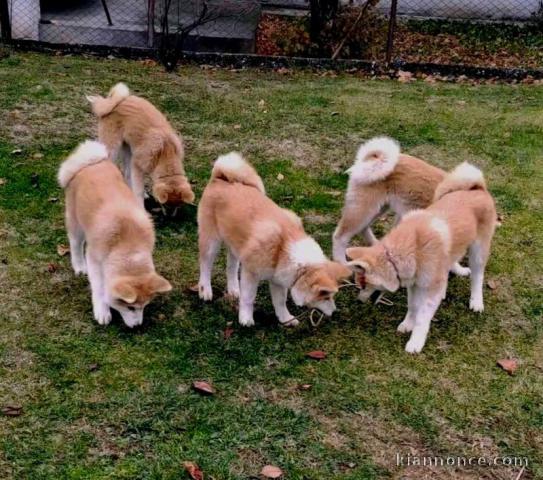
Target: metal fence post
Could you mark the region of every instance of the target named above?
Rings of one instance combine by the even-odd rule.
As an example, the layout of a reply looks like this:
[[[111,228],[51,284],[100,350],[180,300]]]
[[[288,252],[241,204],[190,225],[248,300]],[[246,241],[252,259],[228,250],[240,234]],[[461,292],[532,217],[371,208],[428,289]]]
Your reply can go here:
[[[11,41],[11,25],[9,11],[8,0],[0,0],[0,20],[1,38],[4,43],[7,43]]]
[[[148,0],[148,23],[147,27],[148,31],[147,45],[150,49],[154,47],[154,38],[155,16],[155,0]]]
[[[386,63],[387,67],[390,65],[392,57],[394,37],[396,24],[397,8],[397,0],[392,0],[391,5],[389,19],[388,33],[386,53]]]

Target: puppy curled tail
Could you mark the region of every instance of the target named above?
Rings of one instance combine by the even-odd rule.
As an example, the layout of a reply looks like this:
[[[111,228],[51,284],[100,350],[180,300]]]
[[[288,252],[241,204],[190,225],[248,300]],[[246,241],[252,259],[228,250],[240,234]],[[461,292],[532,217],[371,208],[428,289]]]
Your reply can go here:
[[[127,86],[123,83],[117,83],[110,91],[107,98],[99,96],[86,96],[87,100],[91,103],[91,107],[94,114],[99,118],[103,117],[111,113],[120,102],[130,96],[130,92]]]
[[[102,143],[95,141],[87,140],[79,145],[72,153],[62,164],[58,173],[58,183],[63,189],[67,187],[71,181],[80,170],[88,166],[102,161],[108,158],[107,148]]]
[[[261,178],[253,167],[247,162],[243,158],[238,152],[231,152],[225,155],[219,156],[214,165],[211,176],[211,180],[220,179],[233,183],[241,183],[245,185],[251,186],[257,189],[265,195],[265,188]]]
[[[382,180],[391,174],[395,168],[400,156],[400,148],[397,142],[390,138],[386,137],[376,137],[363,144],[359,147],[354,165],[346,171],[350,176],[351,181],[361,184],[370,184]]]
[[[482,171],[467,162],[464,162],[448,173],[442,181],[436,188],[434,195],[434,202],[440,199],[446,194],[457,191],[482,190],[486,190],[486,184]]]

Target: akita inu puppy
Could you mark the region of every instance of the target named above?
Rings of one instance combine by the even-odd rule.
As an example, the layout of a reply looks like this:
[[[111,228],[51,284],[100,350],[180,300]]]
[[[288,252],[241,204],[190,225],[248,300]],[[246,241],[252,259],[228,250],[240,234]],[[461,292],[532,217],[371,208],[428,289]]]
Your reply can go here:
[[[399,224],[395,227],[380,241],[370,247],[355,247],[347,249],[347,255],[351,260],[348,264],[353,270],[358,283],[364,289],[382,289],[393,292],[402,286],[408,288],[408,310],[405,318],[398,328],[399,332],[412,332],[405,351],[412,353],[420,352],[425,344],[431,321],[446,292],[449,268],[469,250],[469,265],[471,269],[471,289],[470,308],[477,312],[483,311],[483,277],[497,220],[494,201],[488,191],[481,171],[467,163],[463,163],[446,176],[436,189],[433,204],[424,210],[417,210],[407,213]]]
[[[132,327],[143,323],[143,310],[156,294],[170,291],[172,287],[168,281],[156,273],[152,257],[155,239],[152,221],[123,179],[121,172],[108,158],[106,147],[97,141],[86,141],[79,146],[61,166],[58,175],[59,184],[65,191],[65,217],[70,246],[71,262],[76,274],[87,273],[90,281],[94,316],[99,324],[106,325],[111,321],[110,307],[118,311],[127,326]]]
[[[376,244],[377,240],[371,228],[372,223],[389,208],[396,213],[396,225],[403,215],[412,210],[427,207],[432,201],[436,187],[444,179],[446,172],[415,157],[400,153],[400,146],[393,140],[386,137],[377,137],[360,146],[356,156],[356,162],[348,171],[350,176],[341,219],[333,235],[333,257],[335,261],[345,262],[345,249],[353,237],[361,231],[368,245]],[[452,267],[452,272],[463,277],[469,275],[469,269],[456,262]]]
[[[99,96],[87,96],[98,121],[99,140],[107,147],[112,159],[120,159],[126,180],[143,205],[144,198],[144,175],[150,175],[153,183],[152,192],[156,200],[162,204],[177,205],[194,202],[194,195],[183,166],[184,148],[181,140],[162,113],[146,100],[131,94],[125,84],[119,83],[112,88],[107,98]]]
[[[275,312],[281,324],[295,327],[299,322],[288,311],[286,304],[289,289],[296,305],[314,307],[329,317],[335,310],[334,296],[338,291],[340,281],[352,275],[350,270],[341,264],[328,260],[317,243],[305,233],[300,218],[291,211],[281,208],[266,196],[263,182],[254,169],[236,151],[218,158],[214,165],[210,180],[203,193],[198,210],[199,248],[200,275],[199,282],[199,297],[204,300],[212,300],[211,274],[213,264],[222,242],[227,245],[227,292],[231,296],[239,299],[239,323],[244,326],[254,326],[253,308],[259,282],[268,279]]]

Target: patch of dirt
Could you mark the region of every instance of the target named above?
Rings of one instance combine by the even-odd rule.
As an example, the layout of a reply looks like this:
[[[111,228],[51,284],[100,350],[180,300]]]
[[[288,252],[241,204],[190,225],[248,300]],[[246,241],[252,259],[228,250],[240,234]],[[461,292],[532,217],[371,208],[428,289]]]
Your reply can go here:
[[[261,150],[271,157],[275,157],[279,156],[293,159],[294,166],[302,168],[315,167],[320,163],[319,155],[317,150],[313,145],[298,139],[283,139],[279,140],[264,140],[260,146]]]

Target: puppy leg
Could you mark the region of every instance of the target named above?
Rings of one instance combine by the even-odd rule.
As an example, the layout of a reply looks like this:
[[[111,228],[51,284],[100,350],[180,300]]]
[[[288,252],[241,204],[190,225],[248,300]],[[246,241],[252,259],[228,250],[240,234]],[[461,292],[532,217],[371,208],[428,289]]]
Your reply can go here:
[[[288,293],[288,289],[276,284],[272,282],[269,282],[269,285],[272,301],[276,315],[280,323],[290,327],[296,327],[299,323],[289,312],[286,304],[287,300]]]
[[[414,286],[407,287],[408,299],[408,310],[406,315],[403,321],[398,325],[397,330],[400,333],[407,333],[412,331],[414,327],[417,314],[416,305],[414,301]]]
[[[469,247],[469,265],[471,269],[471,286],[470,309],[476,312],[481,312],[484,310],[483,295],[484,272],[488,257],[490,241],[478,240]]]
[[[370,245],[377,241],[370,227],[370,226],[381,211],[381,205],[368,203],[361,207],[357,199],[356,204],[349,204],[348,194],[346,204],[343,210],[342,217],[333,235],[333,257],[335,261],[344,263],[346,262],[345,251],[352,238],[361,231],[364,230],[363,234],[365,239]]]
[[[227,292],[230,297],[238,299],[240,295],[239,272],[240,260],[231,249],[228,249],[227,256]]]
[[[450,271],[454,274],[458,276],[469,276],[471,272],[470,268],[468,267],[463,267],[459,262],[455,262],[452,267]]]
[[[213,265],[221,245],[221,239],[200,233],[199,238],[199,256],[200,276],[198,286],[200,299],[207,301],[212,300],[212,294],[211,277]]]
[[[91,253],[87,252],[86,257],[87,261],[88,273],[92,294],[93,311],[96,321],[101,325],[105,325],[109,324],[112,318],[109,305],[106,301],[106,295],[104,281],[100,263],[94,259]]]
[[[66,218],[66,224],[70,247],[71,264],[76,275],[87,273],[87,266],[84,251],[85,238],[83,230],[77,221],[72,215],[67,213]]]
[[[144,196],[145,192],[144,181],[144,175],[143,171],[138,168],[133,162],[130,168],[130,185],[132,190],[135,195],[140,201],[142,206],[144,206]]]
[[[413,299],[416,312],[416,317],[411,336],[405,347],[406,352],[411,353],[418,353],[422,351],[426,341],[432,319],[441,301],[443,290],[442,285],[436,288],[428,289],[415,286]]]
[[[248,327],[254,326],[253,312],[254,308],[254,302],[256,297],[258,284],[258,277],[242,266],[241,270],[240,289],[239,322],[239,324]]]

